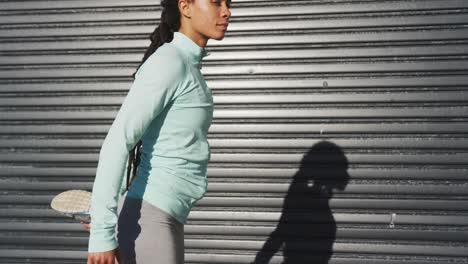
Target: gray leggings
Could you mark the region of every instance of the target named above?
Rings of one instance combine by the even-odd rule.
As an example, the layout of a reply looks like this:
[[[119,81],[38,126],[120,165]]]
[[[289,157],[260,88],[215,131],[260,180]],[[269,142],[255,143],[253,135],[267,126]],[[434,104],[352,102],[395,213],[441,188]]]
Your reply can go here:
[[[180,264],[184,264],[184,225],[178,221],[172,216],[144,200],[126,196],[123,196],[118,205],[119,218],[116,227],[117,237],[121,259],[121,264],[146,264],[153,263]]]

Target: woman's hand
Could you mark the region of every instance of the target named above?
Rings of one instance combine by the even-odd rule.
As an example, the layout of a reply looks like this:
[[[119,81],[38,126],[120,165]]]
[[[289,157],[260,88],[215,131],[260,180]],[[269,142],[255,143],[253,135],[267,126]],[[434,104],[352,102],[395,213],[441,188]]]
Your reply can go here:
[[[93,253],[93,252],[88,253],[88,255],[87,264],[117,264],[121,263],[119,250],[118,247],[117,248],[110,251]],[[91,224],[83,222],[79,222],[84,225],[87,231],[90,232],[90,225]],[[114,261],[115,258],[115,263]]]
[[[88,255],[87,264],[119,264],[120,262],[120,257],[118,248],[112,250],[104,252],[89,252]]]

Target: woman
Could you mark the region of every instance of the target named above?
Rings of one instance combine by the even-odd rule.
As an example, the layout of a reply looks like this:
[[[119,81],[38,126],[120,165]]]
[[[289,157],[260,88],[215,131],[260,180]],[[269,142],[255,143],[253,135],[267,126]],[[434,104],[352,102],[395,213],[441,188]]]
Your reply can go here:
[[[224,38],[230,16],[230,1],[222,0],[164,0],[160,2],[163,7],[160,24],[151,35],[152,42],[145,55],[142,63],[134,75],[135,79],[106,136],[99,154],[99,160],[93,187],[90,212],[92,221],[87,227],[90,232],[88,252],[88,263],[114,263],[114,258],[118,258],[120,263],[151,263],[184,264],[183,226],[193,205],[204,196],[207,187],[206,166],[211,154],[207,139],[207,133],[212,120],[213,106],[212,95],[200,71],[202,58],[210,54],[204,49],[209,38],[220,40]],[[125,192],[124,179],[125,165],[130,152],[137,144],[141,140],[141,155],[136,176],[124,199],[120,199]]]

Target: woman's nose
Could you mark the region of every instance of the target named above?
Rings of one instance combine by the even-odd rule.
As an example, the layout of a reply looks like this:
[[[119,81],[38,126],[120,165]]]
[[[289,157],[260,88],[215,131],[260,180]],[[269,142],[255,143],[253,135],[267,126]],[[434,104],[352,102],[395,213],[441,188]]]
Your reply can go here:
[[[225,17],[229,18],[231,15],[230,9],[229,8],[226,3],[225,5],[224,3],[224,7],[222,11],[222,16]]]

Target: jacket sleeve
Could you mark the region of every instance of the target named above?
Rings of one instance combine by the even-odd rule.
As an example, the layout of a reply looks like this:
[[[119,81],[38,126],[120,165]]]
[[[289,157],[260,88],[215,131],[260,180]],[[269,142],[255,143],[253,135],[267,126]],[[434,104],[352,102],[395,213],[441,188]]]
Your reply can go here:
[[[105,138],[100,151],[96,175],[93,186],[90,210],[91,219],[88,252],[102,252],[112,250],[119,246],[115,236],[115,228],[118,219],[117,210],[118,201],[125,190],[123,182],[127,165],[128,153],[140,139],[151,122],[175,97],[185,75],[185,65],[183,59],[165,49],[169,52],[158,52],[158,50],[147,59],[135,75],[135,79],[116,116]]]

